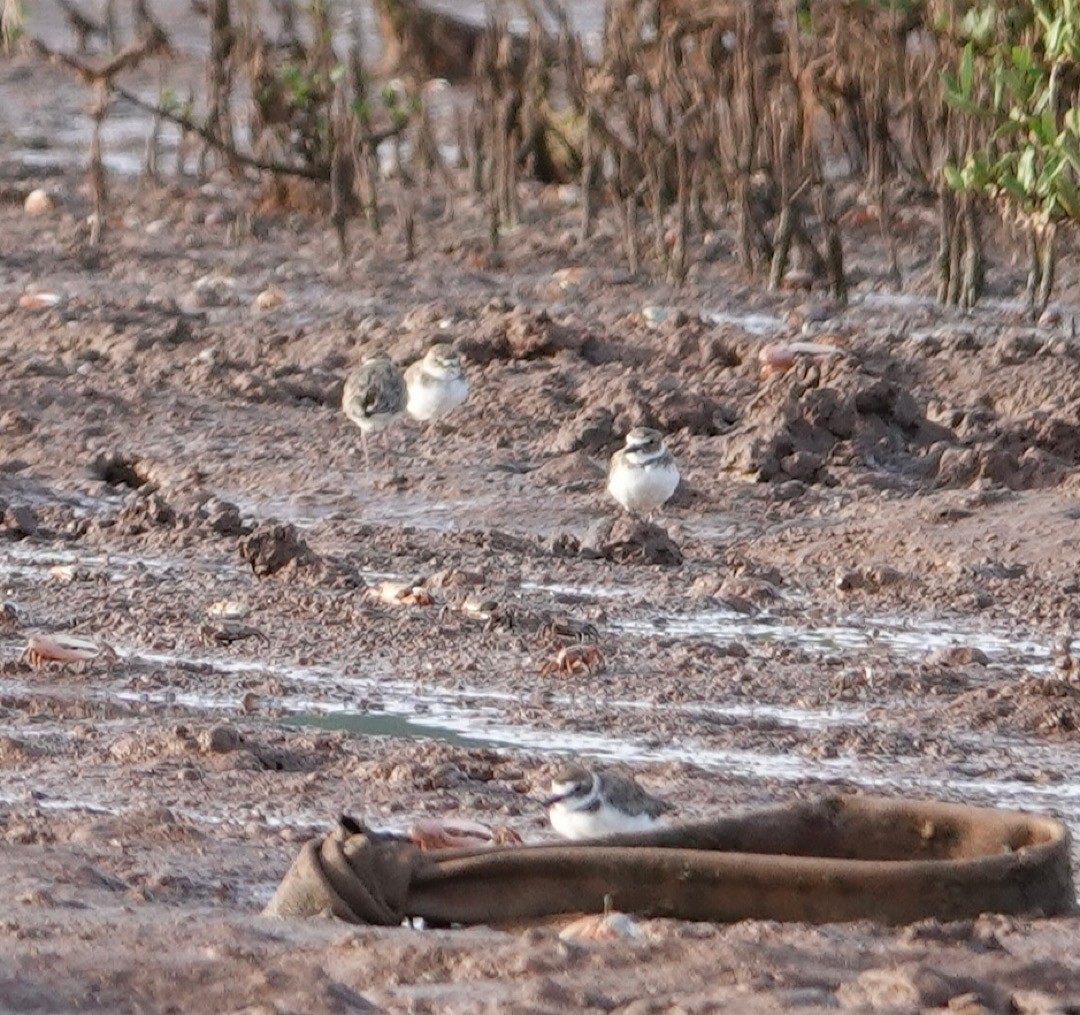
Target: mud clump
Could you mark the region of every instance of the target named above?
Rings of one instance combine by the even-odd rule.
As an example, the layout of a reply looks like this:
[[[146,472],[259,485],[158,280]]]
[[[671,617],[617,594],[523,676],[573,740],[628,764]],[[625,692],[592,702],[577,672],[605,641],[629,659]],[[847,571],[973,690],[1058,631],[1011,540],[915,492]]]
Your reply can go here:
[[[248,535],[239,539],[238,548],[241,559],[250,565],[254,574],[260,577],[274,575],[291,565],[295,567],[311,567],[318,564],[319,559],[299,533],[295,526],[289,523],[269,522],[258,526]]]
[[[1080,423],[1073,409],[1066,414],[1036,411],[1008,426],[997,425],[993,420],[964,419],[971,432],[965,436],[971,446],[946,448],[938,458],[937,483],[940,488],[963,488],[981,480],[1016,491],[1058,486],[1080,463]]]
[[[177,521],[176,513],[169,503],[158,493],[151,493],[145,496],[138,492],[133,492],[125,501],[116,519],[117,531],[130,535],[138,535],[158,527],[173,527]]]
[[[235,504],[216,497],[212,497],[200,506],[197,513],[200,523],[215,534],[223,536],[239,536],[245,534],[248,530],[243,522],[240,510]]]
[[[549,442],[548,449],[557,454],[569,454],[574,452],[583,451],[589,454],[598,454],[612,446],[616,441],[617,436],[614,418],[609,410],[601,406],[593,406],[584,409],[560,428]]]
[[[874,566],[860,566],[838,569],[834,576],[834,588],[841,593],[860,591],[877,592],[885,588],[900,583],[904,580],[904,575],[899,571],[884,564]]]
[[[981,687],[960,696],[947,709],[954,717],[961,718],[973,728],[1047,735],[1075,735],[1080,729],[1080,686],[1072,680],[1056,676],[1029,678],[1003,688]]]
[[[757,475],[759,481],[785,483],[794,480],[807,484],[836,484],[829,466],[866,465],[875,468],[903,468],[924,474],[937,468],[940,450],[932,465],[920,461],[935,444],[954,444],[954,433],[928,420],[911,392],[897,382],[839,368],[826,385],[816,372],[795,376],[770,392],[767,387],[747,412],[742,432],[727,443],[726,466]]]
[[[671,567],[683,564],[683,555],[680,548],[670,537],[665,529],[654,524],[627,516],[621,516],[615,522],[601,548],[605,558],[617,563],[629,563],[650,564]]]
[[[458,342],[459,350],[472,362],[482,366],[501,360],[532,360],[552,357],[561,352],[581,353],[585,338],[578,331],[552,321],[546,311],[532,312],[518,309],[508,313],[496,311],[485,312],[474,335],[461,337]]]
[[[39,526],[37,516],[32,508],[27,505],[13,505],[6,508],[0,500],[0,519],[4,528],[13,538],[20,539],[34,536],[38,532]]]
[[[137,490],[147,485],[149,481],[147,466],[137,458],[122,452],[112,451],[97,456],[90,467],[90,472],[93,477],[115,487],[126,487]]]
[[[725,431],[735,419],[735,413],[699,390],[688,388],[683,380],[675,374],[662,374],[652,378],[623,375],[596,388],[589,384],[583,386],[582,395],[592,403],[608,407],[612,415],[615,434],[622,435],[634,427],[645,426],[658,429],[667,434],[683,431],[690,435],[715,436]]]

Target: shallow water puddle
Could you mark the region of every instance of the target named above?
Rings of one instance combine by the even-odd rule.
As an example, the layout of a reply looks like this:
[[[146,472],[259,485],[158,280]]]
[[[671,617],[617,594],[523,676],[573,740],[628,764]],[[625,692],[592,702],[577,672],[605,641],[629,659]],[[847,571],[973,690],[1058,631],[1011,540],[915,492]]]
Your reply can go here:
[[[762,336],[772,334],[784,328],[784,322],[777,316],[759,313],[736,314],[719,310],[703,310],[700,314],[701,320],[708,324],[730,324],[740,327],[751,335]]]
[[[95,577],[114,579],[134,573],[147,573],[162,577],[170,577],[194,570],[216,570],[206,565],[195,568],[190,561],[144,555],[116,554],[97,554],[58,549],[51,549],[13,544],[5,547],[0,562],[0,578],[13,577],[55,581],[49,573],[49,568],[70,566],[84,568]]]
[[[993,662],[1023,665],[1032,672],[1048,672],[1053,668],[1049,645],[1034,638],[974,627],[959,620],[852,615],[838,621],[802,627],[765,613],[750,618],[731,609],[711,609],[692,613],[657,613],[650,616],[611,619],[608,627],[629,633],[711,641],[723,644],[748,641],[779,643],[816,654],[851,654],[853,663],[859,661],[856,653],[875,648],[884,648],[908,658],[919,659],[936,650],[960,646],[981,649]]]

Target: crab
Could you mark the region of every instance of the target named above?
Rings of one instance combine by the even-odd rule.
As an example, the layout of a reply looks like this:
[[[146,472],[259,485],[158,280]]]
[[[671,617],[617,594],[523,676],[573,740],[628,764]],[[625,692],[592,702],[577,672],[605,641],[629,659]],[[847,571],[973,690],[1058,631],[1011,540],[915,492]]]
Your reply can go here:
[[[598,638],[598,631],[595,625],[589,622],[570,617],[563,617],[557,616],[550,619],[540,627],[538,633],[541,637],[554,640],[561,639],[571,639],[581,643]]]
[[[17,628],[20,624],[20,616],[17,608],[12,602],[4,602],[0,604],[0,628]]]
[[[232,620],[225,619],[214,623],[207,623],[200,626],[199,631],[201,644],[208,646],[214,643],[225,644],[253,637],[257,638],[268,644],[270,639],[261,631],[255,627]]]
[[[91,662],[98,659],[116,660],[117,654],[114,649],[106,643],[72,635],[59,634],[53,635],[36,634],[29,636],[27,644],[20,656],[20,661],[26,661],[35,669],[39,669],[51,662],[57,662],[63,664]]]
[[[540,675],[545,676],[553,674],[572,675],[589,674],[602,671],[606,664],[603,654],[598,646],[590,644],[566,646],[560,649],[555,659],[548,662],[540,669]]]

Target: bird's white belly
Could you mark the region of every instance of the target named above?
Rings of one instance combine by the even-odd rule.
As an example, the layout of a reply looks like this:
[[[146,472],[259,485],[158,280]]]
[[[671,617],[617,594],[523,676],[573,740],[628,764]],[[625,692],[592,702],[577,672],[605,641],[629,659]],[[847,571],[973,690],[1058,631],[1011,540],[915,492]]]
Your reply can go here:
[[[613,469],[609,478],[608,491],[614,499],[629,512],[651,511],[665,503],[674,493],[679,481],[678,468],[670,462],[665,464],[645,467],[635,467],[623,464]]]
[[[557,804],[551,808],[549,816],[552,826],[557,833],[571,841],[616,834],[648,831],[658,826],[659,820],[646,814],[628,815],[621,811],[603,807],[596,811],[571,810]]]
[[[409,385],[407,410],[410,415],[419,420],[431,420],[451,412],[466,401],[468,394],[468,383],[462,378],[456,378],[451,380],[434,383],[424,383],[419,380]]]

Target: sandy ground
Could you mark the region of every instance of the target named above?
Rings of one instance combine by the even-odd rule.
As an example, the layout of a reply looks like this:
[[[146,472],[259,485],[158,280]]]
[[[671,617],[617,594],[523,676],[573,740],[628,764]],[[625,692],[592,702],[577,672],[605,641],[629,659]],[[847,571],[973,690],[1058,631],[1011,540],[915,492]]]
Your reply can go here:
[[[254,195],[225,178],[152,187],[114,181],[118,215],[103,249],[86,248],[83,180],[47,142],[54,117],[73,125],[83,97],[59,73],[17,61],[0,64],[0,92],[24,96],[25,119],[0,108],[0,597],[13,604],[0,633],[0,1009],[21,1012],[816,1012],[1054,1012],[1080,1010],[1080,922],[1001,919],[912,927],[644,924],[641,941],[587,946],[561,943],[553,930],[421,932],[265,921],[257,915],[302,842],[346,811],[387,826],[449,814],[512,827],[529,841],[551,835],[536,799],[568,752],[624,765],[690,817],[805,797],[832,788],[928,796],[1049,812],[1080,828],[1080,689],[1068,644],[1079,609],[1080,348],[1073,336],[1076,262],[1061,265],[1061,314],[1037,329],[1008,300],[1022,278],[1007,238],[999,238],[991,277],[998,299],[968,317],[932,303],[933,209],[906,206],[905,297],[887,292],[873,227],[851,227],[852,305],[840,309],[818,293],[765,293],[739,279],[728,232],[716,232],[682,290],[627,276],[613,225],[578,243],[577,209],[542,189],[523,188],[525,223],[490,257],[484,209],[460,197],[448,223],[438,193],[421,203],[418,260],[406,264],[397,234],[358,237],[356,258],[340,272],[329,231],[304,215],[260,212]],[[366,470],[356,432],[338,412],[343,375],[373,348],[411,362],[438,336],[453,341],[467,361],[473,396],[446,424],[402,424]],[[619,520],[603,492],[605,463],[627,429],[646,422],[667,431],[685,481],[650,533]],[[34,667],[20,653],[37,630],[107,640],[118,656],[79,668]],[[766,380],[757,359],[764,344],[805,338],[832,341],[841,352]],[[582,641],[598,645],[605,665],[589,673],[541,670]],[[366,592],[388,579],[421,583],[431,605],[390,605]],[[37,185],[51,188],[59,207],[38,219],[23,215],[22,198]],[[207,612],[222,600],[250,609],[233,627]],[[43,311],[18,306],[31,289],[64,297]],[[136,129],[123,128],[112,154],[137,158]],[[254,297],[274,285],[285,300],[260,313]],[[228,223],[251,215],[253,235],[233,241]]]

